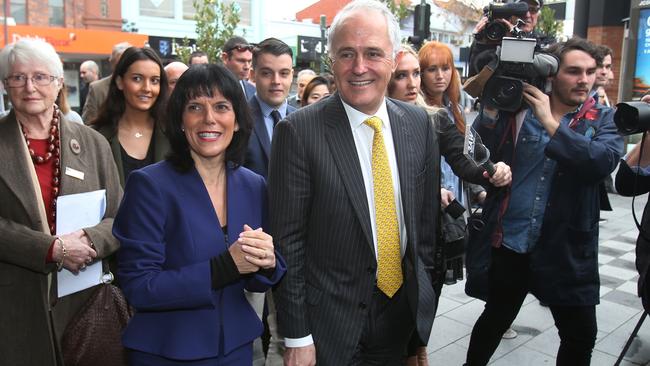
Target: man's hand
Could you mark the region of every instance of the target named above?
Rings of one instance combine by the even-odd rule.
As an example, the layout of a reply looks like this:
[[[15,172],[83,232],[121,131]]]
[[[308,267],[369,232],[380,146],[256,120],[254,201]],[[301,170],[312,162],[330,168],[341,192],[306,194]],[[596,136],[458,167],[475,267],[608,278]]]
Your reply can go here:
[[[316,365],[316,351],[315,346],[316,345],[312,344],[307,346],[301,347],[291,348],[287,347],[284,354],[284,366],[312,366]]]
[[[505,186],[510,184],[512,180],[511,170],[509,166],[503,162],[498,162],[494,164],[495,172],[490,178],[487,172],[484,172],[484,177],[489,179],[490,183],[496,187],[500,187]]]
[[[539,89],[529,84],[524,83],[523,93],[523,97],[526,103],[531,107],[536,118],[544,127],[551,138],[555,133],[560,124],[559,121],[554,118],[551,110],[549,97]]]
[[[441,205],[443,209],[447,207],[455,198],[454,193],[444,188],[441,188]]]

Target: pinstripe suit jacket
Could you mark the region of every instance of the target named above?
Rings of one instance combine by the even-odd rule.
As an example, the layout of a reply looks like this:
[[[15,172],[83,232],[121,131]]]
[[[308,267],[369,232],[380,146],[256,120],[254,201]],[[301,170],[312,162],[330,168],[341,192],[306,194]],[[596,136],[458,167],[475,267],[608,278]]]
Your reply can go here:
[[[377,262],[374,250],[369,212],[361,170],[350,125],[339,95],[335,94],[323,101],[292,113],[275,127],[269,173],[269,192],[272,233],[278,249],[286,260],[288,271],[274,294],[277,304],[280,333],[285,337],[298,338],[313,334],[319,365],[347,365],[358,342],[368,314],[366,304],[370,303],[375,283]],[[417,329],[423,341],[428,340],[434,316],[435,298],[431,277],[436,231],[436,217],[439,206],[439,150],[433,145],[435,130],[423,110],[387,98],[387,106],[395,147],[408,242],[403,263],[404,285]]]

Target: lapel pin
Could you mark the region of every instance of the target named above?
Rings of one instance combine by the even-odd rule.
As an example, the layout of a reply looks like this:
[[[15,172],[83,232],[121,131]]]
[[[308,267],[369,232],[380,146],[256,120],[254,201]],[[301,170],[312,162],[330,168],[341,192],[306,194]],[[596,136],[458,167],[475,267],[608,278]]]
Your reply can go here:
[[[81,150],[81,148],[79,142],[75,139],[74,138],[70,140],[70,147],[73,153],[77,155],[80,154]]]

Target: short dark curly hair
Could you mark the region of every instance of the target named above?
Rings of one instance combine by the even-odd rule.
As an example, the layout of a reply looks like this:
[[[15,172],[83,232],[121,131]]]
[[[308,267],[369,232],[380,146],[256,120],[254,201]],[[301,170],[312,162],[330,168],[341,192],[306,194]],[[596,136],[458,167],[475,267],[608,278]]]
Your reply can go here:
[[[603,57],[602,53],[598,49],[597,45],[586,39],[577,36],[570,39],[565,42],[559,43],[554,44],[549,47],[547,51],[555,55],[559,60],[561,65],[564,60],[564,56],[567,52],[571,51],[576,50],[582,51],[588,54],[595,60],[597,65],[602,65],[604,55]]]
[[[214,64],[199,64],[190,66],[180,77],[168,101],[165,123],[165,133],[170,143],[170,151],[166,158],[174,168],[182,172],[187,172],[195,165],[190,153],[190,147],[182,128],[183,122],[183,112],[189,101],[202,96],[212,97],[214,91],[218,91],[232,104],[239,129],[234,133],[233,138],[226,150],[226,161],[236,167],[241,166],[244,162],[249,138],[252,131],[252,120],[247,103],[240,85],[231,72],[222,65]]]

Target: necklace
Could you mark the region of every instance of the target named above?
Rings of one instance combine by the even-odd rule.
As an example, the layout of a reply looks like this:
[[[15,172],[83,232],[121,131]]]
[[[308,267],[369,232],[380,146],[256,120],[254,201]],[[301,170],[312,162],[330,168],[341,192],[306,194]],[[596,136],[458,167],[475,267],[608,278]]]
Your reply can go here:
[[[144,135],[143,134],[139,132],[136,132],[134,135],[134,137],[139,139],[140,138]]]
[[[49,132],[47,152],[42,156],[36,154],[34,150],[30,146],[30,139],[29,139],[22,123],[19,123],[23,135],[31,158],[34,164],[40,165],[50,162],[53,158],[52,177],[52,190],[50,206],[51,208],[51,219],[50,230],[53,235],[56,231],[56,200],[59,194],[60,174],[60,141],[59,118],[59,110],[55,104]]]

